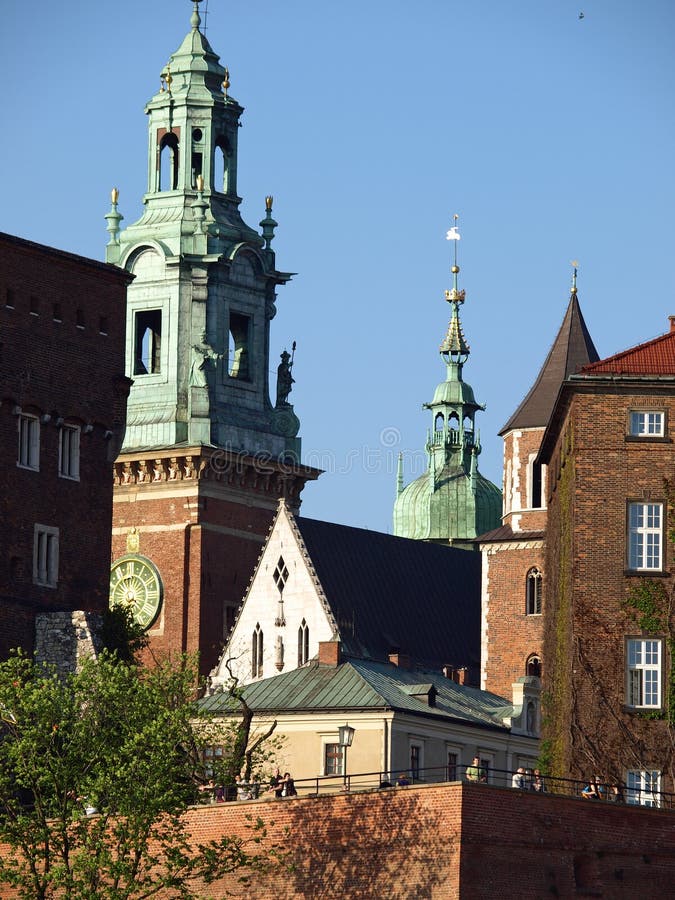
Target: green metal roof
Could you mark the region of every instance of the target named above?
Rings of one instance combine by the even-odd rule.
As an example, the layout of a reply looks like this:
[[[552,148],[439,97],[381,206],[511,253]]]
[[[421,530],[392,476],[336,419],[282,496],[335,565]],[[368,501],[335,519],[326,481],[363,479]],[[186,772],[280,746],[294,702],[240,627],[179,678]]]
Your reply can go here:
[[[315,659],[307,666],[244,686],[244,696],[249,705],[256,713],[297,713],[343,711],[362,711],[371,709],[394,710],[420,716],[457,721],[463,724],[507,730],[501,718],[512,708],[504,698],[476,688],[457,684],[439,673],[401,668],[390,664],[358,659],[350,659],[336,667],[319,666]],[[199,701],[199,709],[215,715],[229,714],[237,707],[226,692],[217,692]],[[435,705],[429,706],[414,694],[427,692],[433,686],[436,690]]]

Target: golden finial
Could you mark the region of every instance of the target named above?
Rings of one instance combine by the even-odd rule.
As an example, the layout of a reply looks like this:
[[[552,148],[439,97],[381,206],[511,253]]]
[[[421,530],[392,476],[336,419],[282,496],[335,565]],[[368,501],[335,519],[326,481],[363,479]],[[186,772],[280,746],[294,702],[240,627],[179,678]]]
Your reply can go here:
[[[119,196],[119,190],[117,187],[113,187],[111,191],[111,200],[113,205],[117,204]]]
[[[196,178],[196,189],[201,192],[204,188],[204,178],[202,174],[198,174]]]
[[[268,194],[265,198],[265,207],[267,212],[271,212],[273,204],[273,196]]]
[[[170,69],[167,65],[166,84],[168,93],[169,92],[171,91],[171,86],[173,79],[172,75],[171,74]]]
[[[222,84],[223,92],[227,98],[227,93],[230,86],[230,75],[229,70],[226,66],[225,70],[224,77]]]

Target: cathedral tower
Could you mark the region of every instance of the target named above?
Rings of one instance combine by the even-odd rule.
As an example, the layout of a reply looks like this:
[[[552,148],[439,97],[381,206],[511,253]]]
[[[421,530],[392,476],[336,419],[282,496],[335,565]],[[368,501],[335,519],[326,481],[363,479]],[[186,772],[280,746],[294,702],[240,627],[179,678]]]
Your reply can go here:
[[[194,0],[189,32],[161,72],[159,89],[146,105],[149,132],[147,189],[141,218],[121,232],[117,190],[113,190],[106,259],[134,274],[127,301],[126,372],[133,381],[127,409],[127,427],[121,454],[116,463],[111,600],[128,603],[148,629],[154,651],[200,650],[203,672],[212,668],[248,580],[281,495],[297,510],[303,484],[319,473],[300,464],[299,423],[290,400],[293,358],[284,350],[278,368],[274,405],[270,399],[270,323],[275,314],[276,289],[292,276],[277,269],[272,243],[275,226],[271,195],[266,198],[260,233],[242,221],[237,190],[238,134],[243,109],[229,93],[229,76],[200,28],[199,0]]]
[[[475,413],[486,408],[476,401],[473,390],[463,379],[463,369],[470,352],[460,323],[459,306],[465,302],[465,291],[458,288],[458,267],[455,242],[455,259],[452,267],[453,287],[445,292],[445,299],[451,304],[451,317],[447,333],[440,347],[440,355],[446,367],[446,379],[438,385],[431,402],[423,405],[431,412],[431,427],[427,433],[426,450],[428,462],[427,472],[404,488],[400,459],[399,462],[398,493],[394,508],[394,534],[404,537],[449,543],[474,549],[476,536],[496,527],[500,521],[501,497],[499,489],[479,473],[477,460],[481,450],[479,435],[475,426]],[[455,225],[448,233],[448,239],[459,240],[459,234]]]

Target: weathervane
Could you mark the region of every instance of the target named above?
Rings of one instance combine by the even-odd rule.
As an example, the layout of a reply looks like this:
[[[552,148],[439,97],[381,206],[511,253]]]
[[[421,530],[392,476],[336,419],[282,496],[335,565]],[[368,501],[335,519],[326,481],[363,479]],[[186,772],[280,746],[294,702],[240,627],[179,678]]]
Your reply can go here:
[[[456,301],[462,303],[465,298],[465,292],[458,289],[457,276],[460,270],[457,261],[457,243],[461,238],[458,229],[457,223],[459,218],[458,214],[454,214],[453,219],[454,225],[446,232],[446,239],[455,242],[454,247],[454,262],[451,268],[453,276],[453,289],[445,291],[445,299],[449,302]]]

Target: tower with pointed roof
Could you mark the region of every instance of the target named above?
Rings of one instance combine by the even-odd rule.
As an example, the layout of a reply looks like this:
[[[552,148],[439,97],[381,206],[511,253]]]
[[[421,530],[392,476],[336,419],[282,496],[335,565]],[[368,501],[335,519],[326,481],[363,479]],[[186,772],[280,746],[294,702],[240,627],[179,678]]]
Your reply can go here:
[[[133,382],[127,407],[127,427],[121,454],[115,464],[114,557],[141,557],[158,571],[160,602],[149,628],[152,650],[200,650],[205,672],[214,664],[281,496],[296,510],[304,483],[319,473],[300,464],[299,422],[290,399],[292,358],[284,351],[279,365],[271,366],[270,324],[275,314],[276,288],[288,282],[291,274],[278,270],[272,244],[275,227],[271,195],[266,198],[260,233],[242,220],[237,189],[238,135],[243,108],[230,94],[230,77],[202,31],[198,0],[193,0],[189,33],[161,71],[158,90],[146,105],[148,120],[148,181],[140,219],[122,231],[117,188],[107,218],[109,237],[105,258],[134,274],[127,301],[126,370]],[[274,404],[270,398],[269,368],[278,370]],[[136,543],[130,550],[126,540],[133,529]]]
[[[447,333],[440,347],[440,354],[446,368],[446,379],[437,386],[432,401],[423,405],[431,412],[431,427],[428,431],[425,448],[428,462],[427,471],[407,486],[403,485],[402,459],[399,459],[397,496],[394,507],[394,534],[403,537],[449,543],[469,549],[475,548],[475,537],[500,524],[501,494],[498,488],[478,471],[478,457],[481,451],[480,438],[475,423],[476,413],[486,407],[476,401],[472,387],[463,378],[463,369],[470,352],[460,321],[459,306],[465,302],[465,291],[458,288],[457,242],[459,235],[455,225],[448,234],[455,239],[455,259],[452,267],[453,287],[445,292],[445,298],[451,306],[451,316]]]
[[[577,269],[575,263],[569,302],[560,329],[532,387],[500,432],[504,440],[503,511],[501,526],[481,536],[480,543],[483,556],[481,687],[498,692],[509,690],[518,677],[540,675],[542,670],[543,614],[545,607],[546,575],[544,562],[547,515],[546,505],[547,471],[538,459],[541,442],[559,392],[566,380],[583,366],[599,358],[584,320],[577,296]]]

